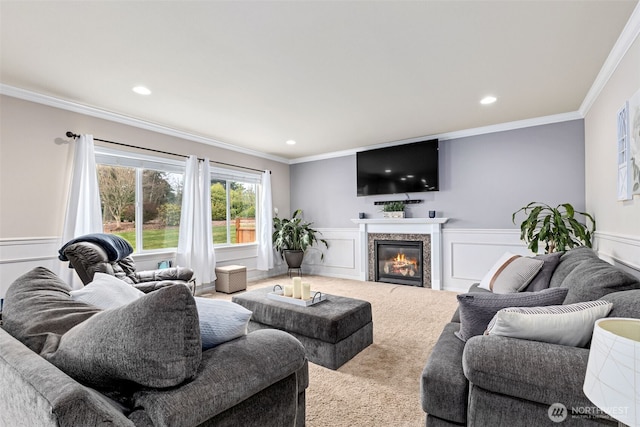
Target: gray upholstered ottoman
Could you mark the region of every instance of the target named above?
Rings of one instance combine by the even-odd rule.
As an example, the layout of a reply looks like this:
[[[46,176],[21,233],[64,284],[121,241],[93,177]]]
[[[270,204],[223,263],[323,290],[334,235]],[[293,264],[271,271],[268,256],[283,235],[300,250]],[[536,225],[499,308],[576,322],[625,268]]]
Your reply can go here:
[[[282,330],[290,333],[302,343],[306,350],[308,359],[312,362],[331,369],[337,369],[373,342],[373,330],[371,304],[366,301],[331,295],[327,295],[325,300],[314,305],[306,307],[273,300],[266,296],[273,288],[269,287],[243,293],[233,297],[232,301],[241,305],[253,312],[249,326],[250,330],[269,328]]]

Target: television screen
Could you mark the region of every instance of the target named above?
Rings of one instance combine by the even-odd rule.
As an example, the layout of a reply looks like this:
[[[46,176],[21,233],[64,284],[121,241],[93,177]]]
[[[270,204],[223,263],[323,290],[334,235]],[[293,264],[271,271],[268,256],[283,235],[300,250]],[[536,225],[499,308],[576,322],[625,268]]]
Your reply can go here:
[[[357,167],[357,196],[364,196],[388,194],[438,191],[439,187],[438,172],[438,139],[425,141],[359,152],[356,153]]]

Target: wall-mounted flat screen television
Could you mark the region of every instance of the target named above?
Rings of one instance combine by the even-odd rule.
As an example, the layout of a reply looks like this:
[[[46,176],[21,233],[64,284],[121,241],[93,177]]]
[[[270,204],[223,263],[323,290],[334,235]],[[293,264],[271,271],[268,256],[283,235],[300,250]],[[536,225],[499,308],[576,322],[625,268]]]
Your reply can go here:
[[[439,191],[438,152],[438,139],[430,140],[358,152],[356,153],[357,167],[357,196],[364,196],[435,191]]]

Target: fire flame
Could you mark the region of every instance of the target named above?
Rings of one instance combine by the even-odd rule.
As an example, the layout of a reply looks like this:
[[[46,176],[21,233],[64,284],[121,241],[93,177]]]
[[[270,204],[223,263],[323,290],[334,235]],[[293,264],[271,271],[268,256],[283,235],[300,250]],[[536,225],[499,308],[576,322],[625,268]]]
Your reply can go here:
[[[417,259],[413,258],[407,258],[405,254],[403,253],[397,253],[395,257],[391,259],[392,262],[397,265],[410,265],[417,266]]]

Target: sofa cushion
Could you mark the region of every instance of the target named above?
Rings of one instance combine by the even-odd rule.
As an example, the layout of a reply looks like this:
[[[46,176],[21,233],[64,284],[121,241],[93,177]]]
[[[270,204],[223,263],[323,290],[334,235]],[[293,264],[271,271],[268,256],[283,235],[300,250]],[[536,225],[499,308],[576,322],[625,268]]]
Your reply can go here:
[[[5,296],[3,312],[3,328],[13,336],[36,353],[40,353],[45,342],[50,337],[55,336],[59,337],[78,324],[99,313],[100,309],[92,305],[79,301],[74,301],[70,295],[71,288],[52,272],[44,267],[37,267],[16,279],[9,287]]]
[[[95,273],[92,281],[80,290],[72,290],[70,293],[72,299],[90,304],[103,309],[113,309],[129,303],[141,297],[146,294],[131,285],[111,275],[104,273]]]
[[[630,290],[611,293],[600,298],[600,300],[611,302],[613,305],[612,309],[608,316],[611,317],[636,318],[640,318],[640,289],[636,289],[634,290]]]
[[[291,335],[282,331],[271,329],[252,332],[238,339],[203,352],[202,361],[194,380],[177,388],[162,390],[145,389],[133,393],[134,407],[143,408],[148,418],[154,426],[179,426],[218,425],[214,423],[204,423],[209,419],[231,408],[270,386],[306,368],[305,348]],[[253,425],[261,425],[265,421],[253,420]],[[227,425],[251,425],[239,424],[235,423]],[[180,418],[175,418],[178,411]]]
[[[454,336],[461,326],[457,323],[447,323],[432,350],[426,365],[423,370],[421,378],[421,404],[424,411],[433,416],[459,423],[464,424],[466,419],[469,384],[461,368],[463,351],[465,344]]]
[[[611,310],[613,304],[606,301],[591,301],[566,305],[557,305],[542,307],[513,307],[502,309],[496,313],[487,328],[486,335],[497,335],[577,347],[586,347],[591,339],[595,321],[606,316]]]
[[[544,289],[549,288],[551,279],[556,269],[560,262],[561,257],[565,252],[556,252],[549,254],[543,254],[535,256],[535,259],[543,260],[543,265],[541,269],[526,287],[523,291],[534,292]]]
[[[212,348],[220,344],[240,337],[247,334],[249,320],[251,319],[252,312],[240,305],[227,300],[216,300],[207,298],[195,297],[195,300],[198,312],[202,343],[202,348],[207,349]]]
[[[593,407],[582,391],[589,353],[589,349],[491,335],[473,337],[465,344],[462,364],[465,375],[474,386],[492,392],[512,397],[515,405],[521,405],[520,398],[525,401],[536,402],[546,405],[545,412],[552,403],[560,402],[569,407]]]
[[[465,341],[474,336],[483,334],[494,315],[501,309],[509,307],[527,307],[553,305],[561,304],[565,298],[568,290],[564,288],[553,288],[535,292],[502,294],[484,293],[471,293],[461,294],[457,296],[459,304],[461,325],[459,331],[454,334],[463,341]]]
[[[595,260],[599,259],[596,253],[590,248],[582,246],[584,247],[577,247],[565,252],[560,258],[560,261],[553,274],[550,281],[550,287],[557,287],[562,286],[563,281],[566,279],[567,275],[577,267],[581,262],[588,260]]]
[[[43,357],[80,382],[102,390],[127,390],[131,383],[157,388],[176,386],[194,375],[200,363],[202,353],[197,312],[194,299],[187,287],[176,285],[160,289],[121,307],[100,312],[74,327],[61,336],[49,337],[41,353]]]
[[[483,278],[478,287],[489,290],[495,293],[508,293],[517,292],[523,289],[534,277],[542,267],[543,261],[507,252],[496,262]]]
[[[640,281],[628,273],[598,258],[583,261],[574,268],[565,278],[561,286],[570,289],[563,304],[596,300],[607,294],[614,292],[640,288]]]

